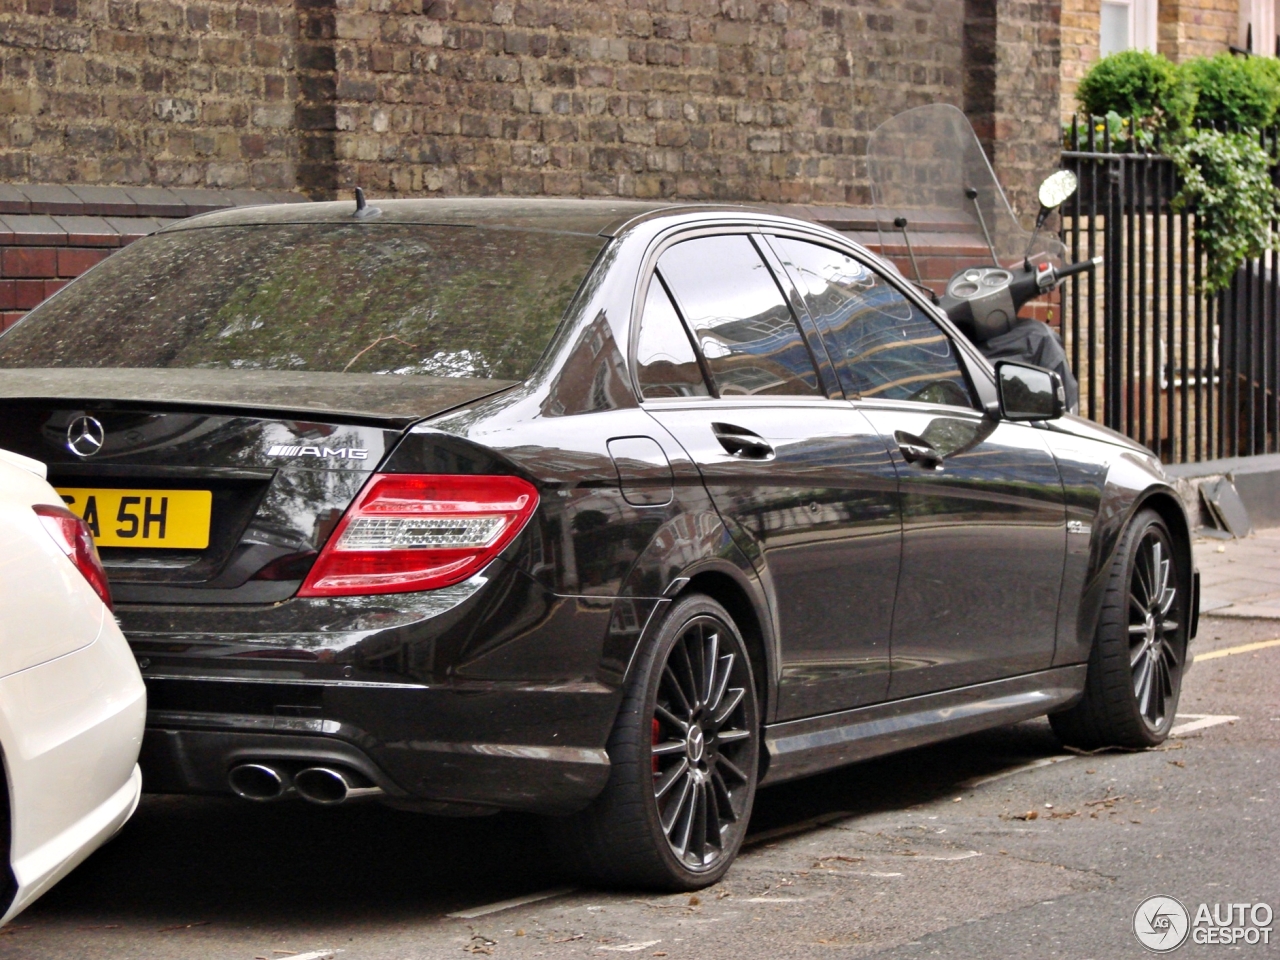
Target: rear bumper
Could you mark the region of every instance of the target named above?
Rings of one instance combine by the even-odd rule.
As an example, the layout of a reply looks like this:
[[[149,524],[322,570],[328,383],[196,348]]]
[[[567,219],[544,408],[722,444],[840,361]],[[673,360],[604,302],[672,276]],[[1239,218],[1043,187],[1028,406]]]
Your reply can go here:
[[[636,637],[617,650],[608,643],[614,600],[556,596],[512,566],[497,560],[481,576],[440,590],[370,597],[298,598],[271,606],[120,606],[119,611],[148,689],[148,715],[142,762],[148,791],[229,793],[228,772],[238,763],[265,760],[340,763],[383,788],[388,798],[535,811],[566,812],[583,807],[603,789],[610,770],[605,749],[622,696],[620,681]]]
[[[617,708],[618,694],[596,683],[513,689],[507,684],[454,689],[402,686],[253,684],[209,678],[147,678],[152,702],[165,708],[150,710],[140,759],[148,792],[229,794],[228,772],[239,763],[269,761],[295,768],[320,764],[351,769],[383,789],[388,799],[472,813],[476,807],[563,814],[584,807],[605,787],[610,765],[604,748]],[[206,709],[176,709],[185,699]]]

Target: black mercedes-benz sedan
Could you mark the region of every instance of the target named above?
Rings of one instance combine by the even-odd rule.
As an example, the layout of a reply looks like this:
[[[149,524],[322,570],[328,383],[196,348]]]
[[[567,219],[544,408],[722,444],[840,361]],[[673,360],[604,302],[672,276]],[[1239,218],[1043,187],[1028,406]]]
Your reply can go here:
[[[1083,747],[1156,745],[1171,728],[1198,608],[1187,517],[1155,457],[1133,442],[1065,412],[1057,374],[1010,362],[993,369],[894,268],[833,230],[748,209],[603,201],[472,199],[318,203],[238,209],[178,222],[101,263],[0,337],[0,446],[46,461],[53,484],[93,531],[150,698],[142,762],[148,790],[334,803],[372,797],[404,808],[469,815],[505,809],[541,813],[573,869],[597,882],[689,890],[718,880],[741,846],[758,785],[1045,713],[1064,741]]]

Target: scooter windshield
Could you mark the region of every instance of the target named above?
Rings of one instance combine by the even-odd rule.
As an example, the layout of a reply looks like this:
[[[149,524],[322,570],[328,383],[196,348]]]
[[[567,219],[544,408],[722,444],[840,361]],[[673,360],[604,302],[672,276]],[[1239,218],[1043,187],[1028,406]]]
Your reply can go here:
[[[1054,234],[1042,230],[1034,239],[1018,222],[969,121],[959,109],[946,103],[910,109],[881,124],[870,136],[867,150],[869,173],[883,252],[902,263],[907,263],[901,218],[926,282],[940,292],[947,278],[931,275],[933,258],[947,258],[949,276],[958,260],[964,265],[991,265],[993,247],[998,265],[1011,268],[1029,257],[1033,263],[1046,260],[1061,267],[1065,248]]]

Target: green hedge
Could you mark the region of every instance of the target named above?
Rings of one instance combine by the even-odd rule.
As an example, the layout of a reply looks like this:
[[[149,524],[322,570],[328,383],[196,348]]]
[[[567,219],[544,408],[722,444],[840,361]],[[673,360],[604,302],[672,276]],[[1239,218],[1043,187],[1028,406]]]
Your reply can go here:
[[[1240,264],[1278,246],[1270,224],[1276,215],[1280,192],[1273,184],[1271,172],[1278,160],[1259,145],[1259,132],[1276,123],[1280,105],[1280,60],[1260,57],[1243,58],[1224,53],[1211,58],[1199,57],[1176,66],[1162,55],[1131,49],[1100,59],[1078,85],[1077,97],[1091,124],[1111,132],[1112,142],[1128,150],[1134,141],[1150,147],[1153,135],[1164,134],[1163,147],[1177,166],[1182,184],[1173,207],[1196,212],[1196,233],[1207,253],[1206,289],[1213,291],[1227,287]],[[1229,124],[1231,132],[1202,128],[1202,124]]]

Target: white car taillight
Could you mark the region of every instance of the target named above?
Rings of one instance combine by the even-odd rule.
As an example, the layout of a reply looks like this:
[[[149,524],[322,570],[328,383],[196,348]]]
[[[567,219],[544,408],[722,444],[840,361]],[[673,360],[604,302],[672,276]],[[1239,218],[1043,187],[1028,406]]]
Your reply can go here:
[[[90,530],[83,520],[65,508],[51,505],[37,504],[32,507],[50,536],[72,562],[108,608],[113,609],[108,581]]]

